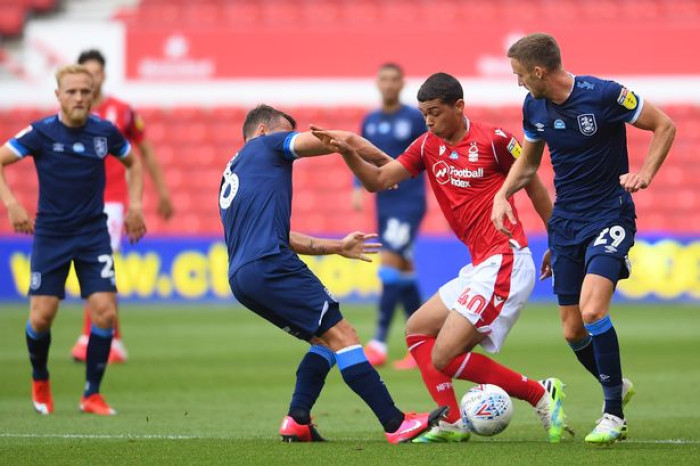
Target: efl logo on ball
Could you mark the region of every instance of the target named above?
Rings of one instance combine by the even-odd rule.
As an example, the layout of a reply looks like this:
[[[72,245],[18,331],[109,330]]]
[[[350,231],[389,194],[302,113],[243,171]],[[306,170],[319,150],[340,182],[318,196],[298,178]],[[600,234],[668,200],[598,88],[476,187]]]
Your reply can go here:
[[[485,384],[475,386],[471,389],[463,396],[460,406],[463,423],[474,433],[483,436],[492,436],[504,431],[509,424],[513,413],[513,404],[508,394],[501,388],[495,385]]]

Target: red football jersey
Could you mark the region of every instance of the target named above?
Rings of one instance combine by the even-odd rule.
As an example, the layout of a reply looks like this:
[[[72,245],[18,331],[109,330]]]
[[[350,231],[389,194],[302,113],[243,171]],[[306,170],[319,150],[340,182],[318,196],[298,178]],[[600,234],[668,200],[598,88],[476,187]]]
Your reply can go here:
[[[105,96],[99,106],[93,107],[92,112],[96,114],[101,118],[112,122],[130,143],[134,146],[139,144],[144,140],[145,130],[142,120],[129,104],[110,96]],[[105,162],[106,182],[104,202],[117,202],[126,204],[128,200],[128,192],[124,165],[114,157],[106,157]]]
[[[491,220],[491,215],[494,195],[501,187],[511,166],[520,154],[521,148],[516,138],[510,133],[495,127],[467,121],[467,133],[457,146],[451,146],[442,139],[429,132],[416,139],[397,160],[414,176],[425,170],[443,214],[458,237],[469,249],[473,264],[478,264],[493,254],[512,253],[508,237],[496,230]],[[527,245],[527,239],[519,219],[516,225],[511,225],[506,218],[506,224],[513,234],[513,238],[521,248]],[[512,197],[510,201],[516,220],[518,216]]]

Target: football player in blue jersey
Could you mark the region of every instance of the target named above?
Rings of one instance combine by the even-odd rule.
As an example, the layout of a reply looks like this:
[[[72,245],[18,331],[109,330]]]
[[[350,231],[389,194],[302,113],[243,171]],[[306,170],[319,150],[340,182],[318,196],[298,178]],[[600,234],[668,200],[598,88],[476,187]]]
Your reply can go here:
[[[627,278],[631,272],[627,255],[634,242],[636,213],[631,194],[648,187],[668,154],[675,135],[675,124],[654,105],[618,83],[589,76],[576,76],[562,69],[560,49],[554,38],[547,34],[537,33],[525,36],[510,47],[508,55],[519,84],[529,91],[523,106],[524,141],[522,155],[512,168],[504,185],[495,197],[492,218],[496,228],[509,235],[509,230],[503,219],[514,221],[507,199],[531,180],[540,164],[545,144],[549,147],[555,178],[556,199],[548,226],[554,292],[557,296],[565,338],[583,366],[597,378],[602,386],[605,401],[602,416],[585,440],[592,444],[608,444],[627,438],[627,426],[623,409],[634,393],[634,387],[628,379],[623,378],[617,334],[610,317],[611,300],[618,280]],[[642,166],[635,172],[629,169],[626,135],[626,123],[653,133],[652,140]]]
[[[323,387],[327,375],[336,362],[346,384],[371,408],[384,429],[389,443],[407,442],[418,436],[440,420],[447,408],[439,408],[431,413],[409,414],[398,409],[377,372],[367,360],[355,330],[342,316],[338,303],[297,255],[342,252],[340,244],[290,233],[293,161],[300,157],[324,155],[333,152],[310,132],[295,132],[296,123],[292,117],[269,106],[261,105],[249,112],[243,126],[244,146],[226,165],[220,187],[219,205],[229,257],[229,281],[233,294],[242,305],[291,335],[310,343],[310,348],[298,366],[296,385],[288,413],[279,430],[285,441],[323,441],[311,422],[311,410]],[[388,159],[362,138],[356,138],[362,155],[379,163]]]
[[[382,284],[377,329],[373,338],[365,347],[365,352],[370,363],[378,367],[387,361],[387,336],[396,306],[401,302],[407,318],[423,304],[416,280],[413,257],[413,247],[416,235],[426,210],[426,191],[424,175],[414,177],[401,182],[396,189],[376,193],[376,209],[378,229],[383,247],[380,256],[379,278]],[[388,155],[395,158],[404,152],[409,145],[426,131],[425,121],[418,109],[401,103],[400,94],[404,84],[404,75],[401,67],[393,63],[387,63],[378,68],[377,87],[381,95],[382,107],[368,114],[362,122],[362,136]],[[356,178],[353,193],[353,205],[356,210],[361,210],[364,189]],[[394,368],[401,370],[418,367],[409,352],[404,359],[394,362]]]
[[[87,300],[92,310],[92,327],[87,350],[85,390],[80,400],[80,411],[102,415],[116,414],[100,394],[100,386],[106,367],[113,335],[113,323],[116,313],[116,293],[114,264],[103,206],[105,179],[104,159],[112,153],[127,167],[130,203],[125,220],[126,231],[132,242],[139,240],[146,232],[141,207],[142,179],[140,163],[131,153],[131,146],[111,123],[90,114],[93,92],[93,76],[81,65],[69,65],[58,70],[56,95],[60,105],[59,113],[31,124],[0,148],[0,198],[6,207],[11,224],[16,232],[34,235],[31,258],[30,299],[29,319],[26,326],[26,340],[32,366],[33,402],[36,411],[42,414],[52,414],[53,406],[47,364],[51,337],[50,328],[59,306],[59,301],[65,297],[65,282],[72,262],[75,267],[83,298]],[[36,222],[32,221],[23,207],[17,202],[3,175],[3,167],[27,157],[33,156],[39,179],[39,198]]]

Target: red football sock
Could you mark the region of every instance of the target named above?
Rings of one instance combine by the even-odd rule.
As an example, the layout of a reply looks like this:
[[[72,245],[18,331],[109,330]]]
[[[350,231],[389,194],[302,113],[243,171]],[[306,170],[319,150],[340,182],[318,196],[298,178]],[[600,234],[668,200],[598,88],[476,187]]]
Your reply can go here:
[[[517,373],[482,354],[470,352],[453,359],[445,369],[444,373],[458,379],[467,380],[480,384],[493,384],[501,387],[511,396],[526,401],[534,407],[545,393],[544,387],[537,382]]]
[[[420,370],[423,381],[431,396],[438,406],[449,406],[449,411],[446,418],[447,422],[453,423],[460,419],[460,410],[456,398],[451,378],[437,370],[433,365],[431,353],[435,342],[435,337],[425,335],[415,334],[406,336],[406,342],[409,350],[416,361]]]

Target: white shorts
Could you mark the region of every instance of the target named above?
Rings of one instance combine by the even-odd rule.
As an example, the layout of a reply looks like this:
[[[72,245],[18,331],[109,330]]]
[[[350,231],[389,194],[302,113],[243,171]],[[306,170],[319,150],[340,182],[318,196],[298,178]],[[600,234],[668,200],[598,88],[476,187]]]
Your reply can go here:
[[[124,204],[115,202],[107,202],[104,206],[104,211],[107,216],[107,225],[110,238],[110,242],[113,253],[119,252],[124,229]]]
[[[471,263],[461,269],[458,277],[448,282],[439,289],[439,296],[448,309],[457,311],[471,322],[478,331],[487,335],[480,344],[487,351],[493,353],[499,352],[506,337],[519,316],[521,310],[527,301],[535,285],[536,271],[530,250],[524,247],[510,255],[493,255],[475,267]]]

